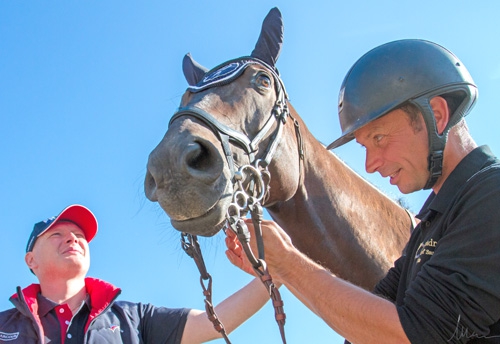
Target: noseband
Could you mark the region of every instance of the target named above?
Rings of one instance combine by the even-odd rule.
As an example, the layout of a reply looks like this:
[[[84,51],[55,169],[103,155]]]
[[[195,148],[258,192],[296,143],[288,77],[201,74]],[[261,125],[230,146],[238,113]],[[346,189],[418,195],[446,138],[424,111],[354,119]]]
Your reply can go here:
[[[278,290],[274,285],[265,265],[261,226],[263,216],[262,203],[269,190],[270,175],[267,169],[273,157],[282,135],[283,129],[288,117],[292,119],[296,132],[300,159],[303,160],[303,153],[302,140],[298,122],[291,115],[288,109],[286,91],[283,83],[276,70],[260,60],[252,57],[245,57],[229,61],[209,71],[199,84],[188,89],[192,92],[199,92],[208,88],[228,84],[241,75],[249,65],[254,64],[263,66],[273,75],[276,94],[276,100],[270,115],[266,122],[253,139],[221,123],[209,113],[198,107],[192,106],[181,107],[171,118],[169,126],[177,119],[184,116],[193,117],[201,121],[211,129],[219,138],[231,172],[231,177],[234,187],[232,202],[229,206],[226,217],[228,226],[236,233],[241,244],[256,273],[260,278],[269,292],[275,309],[275,318],[279,325],[283,343],[286,343],[284,332],[285,315],[283,311],[283,304]],[[181,235],[183,248],[195,261],[201,274],[200,280],[204,291],[207,313],[216,330],[220,332],[227,343],[230,343],[222,324],[218,319],[211,303],[211,277],[206,270],[196,236],[183,233]],[[243,217],[250,211],[256,234],[258,250],[258,260],[253,254],[249,246],[250,234]],[[249,159],[249,165],[241,166],[237,171],[231,151],[231,143],[236,144],[244,150]],[[266,137],[273,126],[275,120],[277,124],[269,144],[261,158],[257,159],[258,145]],[[209,280],[207,289],[204,285],[203,280]]]

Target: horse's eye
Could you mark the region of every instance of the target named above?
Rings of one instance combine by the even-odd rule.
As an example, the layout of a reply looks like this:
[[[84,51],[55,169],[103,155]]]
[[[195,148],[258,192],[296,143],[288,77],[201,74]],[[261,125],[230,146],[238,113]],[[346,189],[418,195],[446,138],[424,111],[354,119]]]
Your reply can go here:
[[[271,80],[269,76],[265,74],[262,73],[258,75],[257,76],[255,80],[256,85],[261,88],[265,88],[267,89],[271,87]]]

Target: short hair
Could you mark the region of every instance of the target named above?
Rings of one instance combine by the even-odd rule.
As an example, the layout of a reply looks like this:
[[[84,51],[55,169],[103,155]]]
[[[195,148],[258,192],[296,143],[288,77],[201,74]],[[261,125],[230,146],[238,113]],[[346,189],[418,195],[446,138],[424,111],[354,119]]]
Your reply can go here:
[[[404,103],[398,108],[407,114],[413,129],[417,132],[423,129],[422,125],[425,122],[423,122],[420,116],[421,113],[416,105],[408,101]],[[450,118],[454,114],[461,102],[463,94],[459,91],[440,95],[447,103],[448,110],[450,114]]]

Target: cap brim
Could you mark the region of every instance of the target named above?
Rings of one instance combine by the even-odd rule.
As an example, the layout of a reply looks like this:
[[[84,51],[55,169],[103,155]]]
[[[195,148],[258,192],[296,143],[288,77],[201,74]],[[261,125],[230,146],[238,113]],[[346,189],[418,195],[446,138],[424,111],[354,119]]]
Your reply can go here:
[[[72,222],[76,224],[84,232],[87,242],[89,242],[93,239],[96,234],[98,229],[98,225],[97,220],[93,213],[87,208],[81,205],[70,205],[61,212],[51,224],[44,232],[48,230],[51,227],[59,221],[63,220],[67,220]]]

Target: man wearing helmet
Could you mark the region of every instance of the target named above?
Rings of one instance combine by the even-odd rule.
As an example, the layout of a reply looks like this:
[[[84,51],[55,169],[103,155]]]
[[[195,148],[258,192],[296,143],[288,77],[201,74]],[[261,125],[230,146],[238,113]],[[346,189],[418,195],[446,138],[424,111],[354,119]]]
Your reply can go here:
[[[366,149],[366,170],[371,173],[378,172],[405,194],[424,189],[433,189],[418,215],[420,222],[413,232],[403,254],[371,293],[342,280],[311,260],[296,249],[284,231],[272,221],[265,222],[266,260],[273,278],[282,282],[311,309],[348,340],[355,343],[500,343],[500,219],[496,213],[500,204],[500,163],[487,146],[477,146],[470,134],[464,119],[477,100],[477,89],[470,75],[459,59],[446,49],[432,42],[421,40],[403,40],[388,43],[371,50],[356,62],[345,77],[339,94],[339,116],[343,135],[327,147],[332,149],[354,139]],[[229,233],[227,255],[233,263],[248,271],[247,262],[240,255],[238,241]]]

